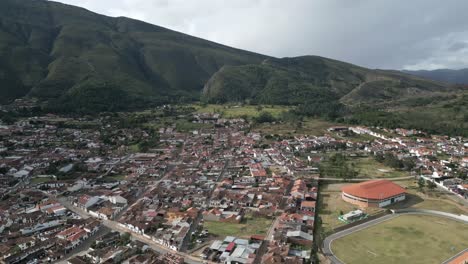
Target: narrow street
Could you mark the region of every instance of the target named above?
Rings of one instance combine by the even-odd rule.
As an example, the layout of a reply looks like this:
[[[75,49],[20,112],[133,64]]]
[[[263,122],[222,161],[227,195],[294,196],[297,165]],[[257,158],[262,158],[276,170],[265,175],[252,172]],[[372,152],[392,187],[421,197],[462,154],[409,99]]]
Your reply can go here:
[[[198,224],[199,226],[201,219],[202,221],[202,215],[200,212],[197,217],[192,224],[190,230],[189,229],[189,234],[185,239],[181,248],[181,252],[182,250],[184,252],[188,250],[189,243],[191,239],[191,234],[198,229]],[[216,185],[222,177],[224,174],[228,166],[229,162],[230,161],[226,161],[223,167],[223,168],[217,177],[215,183],[213,187],[210,191],[205,202],[208,208],[211,200],[211,197],[217,185]]]
[[[114,221],[108,220],[104,220],[103,225],[115,231],[123,233],[129,233],[133,239],[144,243],[160,254],[171,253],[183,257],[186,263],[192,264],[196,264],[203,263],[203,260],[184,253],[172,250],[140,234],[131,231],[119,225],[119,223]]]
[[[266,242],[272,241],[273,240],[274,232],[275,234],[275,229],[279,222],[279,217],[276,217],[274,221],[272,223],[266,234],[265,241]]]
[[[103,236],[110,232],[111,230],[110,228],[103,226],[101,226],[99,230],[95,234],[91,236],[78,246],[66,255],[65,254],[64,258],[54,263],[62,264],[66,264],[68,259],[72,258],[73,257],[86,254],[86,253],[89,249],[92,243],[98,239],[98,238]]]
[[[117,231],[123,233],[129,233],[134,240],[137,240],[147,244],[155,251],[162,254],[170,252],[171,253],[183,257],[186,263],[193,264],[203,263],[203,260],[181,252],[174,251],[140,234],[131,231],[121,226],[118,222],[110,220],[102,220],[101,223],[106,227],[112,230]],[[58,199],[64,207],[86,219],[91,216],[85,211],[81,209],[74,206],[68,202],[66,198],[62,197]]]

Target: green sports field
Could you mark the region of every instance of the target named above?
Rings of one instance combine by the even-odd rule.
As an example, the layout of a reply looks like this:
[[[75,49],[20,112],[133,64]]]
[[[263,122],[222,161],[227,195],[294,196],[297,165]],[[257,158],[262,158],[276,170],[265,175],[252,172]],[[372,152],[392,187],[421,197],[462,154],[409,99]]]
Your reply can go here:
[[[348,264],[364,264],[379,263],[383,264],[404,263],[440,263],[468,247],[468,224],[463,223],[440,217],[416,215],[404,215],[357,232],[336,240],[332,242],[332,249],[335,255],[344,262]]]

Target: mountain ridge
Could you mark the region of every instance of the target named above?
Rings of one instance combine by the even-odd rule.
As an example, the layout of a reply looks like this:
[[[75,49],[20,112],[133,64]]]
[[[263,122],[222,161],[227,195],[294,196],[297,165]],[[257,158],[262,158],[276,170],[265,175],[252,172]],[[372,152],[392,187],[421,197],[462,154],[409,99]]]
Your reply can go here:
[[[140,21],[122,17],[114,18],[100,15],[85,9],[54,2],[23,0],[3,0],[0,4],[0,36],[0,72],[9,77],[0,81],[10,84],[11,88],[1,88],[4,103],[25,95],[37,97],[45,100],[66,99],[68,91],[79,89],[81,81],[95,86],[110,85],[131,96],[162,101],[170,101],[175,97],[198,97],[198,93],[208,78],[223,65],[237,65],[249,63],[259,63],[269,56],[258,54],[229,47]],[[22,91],[18,95],[13,91]]]
[[[27,97],[37,98],[43,111],[85,114],[107,111],[122,111],[145,108],[166,103],[180,103],[197,101],[292,105],[296,114],[323,117],[341,122],[388,126],[414,126],[433,131],[447,131],[447,127],[455,134],[466,133],[468,117],[466,113],[467,88],[433,81],[395,71],[369,69],[344,62],[317,56],[304,56],[289,58],[276,58],[230,47],[129,18],[103,16],[82,8],[41,0],[1,0],[0,5],[0,103],[9,103],[18,98]]]
[[[416,70],[418,71],[403,70],[402,72],[417,76],[423,77],[425,78],[443,82],[455,84],[468,84],[468,68],[465,68],[456,70],[452,69],[448,69],[426,70]]]
[[[443,83],[425,79],[396,71],[367,69],[356,65],[318,56],[303,56],[290,58],[273,58],[265,60],[260,64],[235,66],[222,68],[210,78],[203,90],[203,94],[207,101],[212,102],[240,101],[244,100],[267,104],[296,104],[294,98],[288,99],[287,96],[296,92],[297,88],[304,90],[320,89],[334,95],[342,103],[350,104],[375,102],[381,100],[394,100],[406,96],[426,94],[434,92],[447,92],[453,89],[449,86]],[[280,93],[274,98],[265,98],[265,94],[274,95],[276,91]],[[305,99],[304,95],[300,99]]]

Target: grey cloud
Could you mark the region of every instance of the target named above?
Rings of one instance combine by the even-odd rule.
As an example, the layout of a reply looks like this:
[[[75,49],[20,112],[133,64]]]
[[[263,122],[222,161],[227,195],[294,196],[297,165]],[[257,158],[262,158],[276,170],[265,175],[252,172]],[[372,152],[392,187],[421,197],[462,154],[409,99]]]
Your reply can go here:
[[[468,42],[457,42],[453,44],[447,49],[450,51],[455,51],[453,52],[459,51],[463,49],[468,48]]]
[[[127,16],[228,45],[278,57],[314,54],[333,58],[372,68],[381,68],[408,69],[441,67],[456,68],[468,66],[468,55],[463,43],[467,44],[468,20],[466,13],[468,1],[462,0],[395,0],[391,1],[383,0],[292,0],[288,1],[278,0],[60,0],[62,2],[84,7],[96,12],[114,16]]]

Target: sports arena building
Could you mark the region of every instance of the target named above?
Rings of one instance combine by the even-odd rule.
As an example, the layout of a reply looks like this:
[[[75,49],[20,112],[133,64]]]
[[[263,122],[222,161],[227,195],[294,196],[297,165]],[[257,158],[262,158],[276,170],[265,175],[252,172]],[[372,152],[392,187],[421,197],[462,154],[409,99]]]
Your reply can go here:
[[[357,205],[361,207],[384,207],[397,202],[405,200],[405,189],[389,180],[372,180],[364,182],[350,185],[348,185],[342,188],[342,199],[347,202]]]

